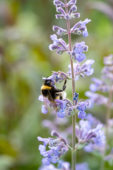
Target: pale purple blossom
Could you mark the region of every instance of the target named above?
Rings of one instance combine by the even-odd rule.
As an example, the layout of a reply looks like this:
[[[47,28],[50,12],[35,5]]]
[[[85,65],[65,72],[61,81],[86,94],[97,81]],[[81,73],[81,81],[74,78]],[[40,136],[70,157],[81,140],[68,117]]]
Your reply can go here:
[[[90,76],[93,74],[94,70],[92,67],[92,65],[94,62],[94,60],[88,60],[82,64],[78,63],[74,63],[74,70],[75,80],[78,80],[80,76],[81,77]],[[68,66],[69,70],[68,72],[70,79],[72,77],[71,72],[71,65]]]
[[[83,53],[88,51],[88,46],[85,45],[85,42],[79,42],[81,43],[76,43],[73,48],[72,52],[72,56],[75,57],[73,58],[79,62],[82,62],[86,57],[87,56]]]
[[[70,116],[73,110],[72,104],[68,99],[60,100],[56,99],[55,102],[56,100],[57,110],[57,116],[60,118],[64,118],[66,116]]]
[[[47,166],[46,165],[42,165],[39,170],[71,170],[70,165],[68,162],[64,162],[62,161],[60,166],[56,167],[55,166],[51,164]],[[76,165],[76,170],[89,170],[88,164],[85,162],[77,164]]]
[[[89,170],[88,164],[85,162],[84,163],[80,163],[76,165],[76,170]]]
[[[63,52],[68,51],[68,46],[64,40],[62,38],[58,39],[56,34],[52,34],[54,35],[50,35],[52,36],[50,37],[53,42],[53,44],[51,44],[50,43],[49,48],[51,51],[56,50],[56,51],[58,54],[62,54]]]
[[[42,163],[45,165],[50,165],[51,163],[55,164],[53,163],[58,163],[61,156],[65,154],[68,150],[68,147],[67,147],[65,139],[61,138],[62,137],[52,138],[44,138],[38,137],[37,139],[42,142],[43,142],[43,145],[39,145],[39,149],[40,153],[44,158],[42,159]]]
[[[91,149],[89,150],[98,149],[96,148],[103,146],[104,148],[105,144],[105,137],[104,132],[102,128],[102,124],[99,124],[96,126],[95,127],[93,123],[92,125],[89,121],[85,120],[80,120],[79,125],[76,125],[76,135],[79,143],[82,144],[86,144],[85,149],[87,152],[89,147]]]
[[[85,93],[88,98],[89,96],[90,101],[91,99],[92,104],[103,105],[107,105],[108,101],[108,98],[100,94],[89,91],[88,91]]]
[[[106,57],[104,57],[104,64],[107,65],[112,66],[113,64],[113,55],[112,54]]]
[[[67,76],[69,75],[63,72],[59,71],[57,72],[53,72],[51,76],[49,78],[55,83],[59,82],[57,83],[59,83],[68,79],[69,77]]]
[[[103,80],[95,78],[92,78],[92,82],[93,82],[90,86],[90,90],[93,92],[99,91],[104,92],[108,92],[109,90],[109,85],[106,84]]]
[[[77,104],[78,116],[79,119],[85,119],[86,117],[86,109],[90,107],[90,101],[89,100],[85,100],[87,101],[80,102]]]
[[[67,34],[67,30],[62,28],[58,26],[53,25],[55,26],[53,26],[53,31],[55,31],[57,35],[61,35],[60,36]]]
[[[80,21],[75,24],[71,29],[71,33],[79,34],[80,35],[81,34],[85,37],[89,36],[88,35],[88,33],[86,25],[87,24],[92,20],[89,19],[85,19],[84,21]]]

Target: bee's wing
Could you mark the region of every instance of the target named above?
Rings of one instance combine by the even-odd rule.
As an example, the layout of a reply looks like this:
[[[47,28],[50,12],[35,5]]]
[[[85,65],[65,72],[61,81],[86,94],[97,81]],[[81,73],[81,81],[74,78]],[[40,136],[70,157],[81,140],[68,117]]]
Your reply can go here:
[[[48,99],[51,101],[53,101],[53,98],[50,91],[48,89]]]

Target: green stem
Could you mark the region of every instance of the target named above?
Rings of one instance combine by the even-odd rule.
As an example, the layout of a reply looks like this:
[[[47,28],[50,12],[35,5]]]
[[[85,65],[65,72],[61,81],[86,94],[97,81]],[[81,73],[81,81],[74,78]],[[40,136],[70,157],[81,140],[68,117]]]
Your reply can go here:
[[[75,150],[76,138],[76,131],[75,127],[76,123],[76,119],[75,110],[74,113],[72,116],[72,170],[75,170],[76,168],[75,169],[76,165],[76,154]],[[73,62],[71,54],[70,55],[71,70],[72,76],[72,91],[73,95],[72,93],[72,98],[74,98],[75,88],[75,79],[74,75]],[[70,29],[71,31],[70,26],[70,20],[67,20],[67,28],[68,36],[69,50],[70,51],[72,50],[71,43],[71,33]],[[65,5],[66,13],[68,13],[68,7],[66,6]],[[73,99],[73,104],[75,107],[76,103]],[[65,4],[67,4],[67,0],[65,0]]]

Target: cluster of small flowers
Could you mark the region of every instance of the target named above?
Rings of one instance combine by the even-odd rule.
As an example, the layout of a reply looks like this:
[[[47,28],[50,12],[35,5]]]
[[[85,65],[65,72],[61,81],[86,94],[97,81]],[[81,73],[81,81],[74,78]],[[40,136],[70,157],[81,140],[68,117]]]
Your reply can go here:
[[[75,126],[76,132],[77,143],[75,146],[75,151],[85,146],[85,150],[90,151],[94,150],[95,148],[105,144],[105,138],[104,133],[102,130],[102,124],[96,120],[90,115],[86,115],[86,109],[91,107],[91,103],[90,100],[82,101],[78,101],[79,95],[76,91],[73,95],[73,102],[72,102],[66,98],[60,99],[56,99],[53,103],[47,98],[39,95],[39,101],[43,102],[42,109],[42,113],[46,114],[48,112],[48,108],[51,108],[52,112],[56,113],[58,118],[62,118],[73,115],[73,111],[76,110],[78,113],[78,118],[81,119],[76,127]],[[62,28],[58,26],[53,26],[53,30],[57,33],[50,36],[51,40],[54,42],[49,46],[50,51],[56,50],[57,54],[61,54],[66,51],[71,57],[74,63],[73,74],[74,72],[75,81],[82,77],[88,76],[92,75],[94,71],[92,67],[94,60],[87,60],[83,62],[86,58],[85,52],[89,51],[88,50],[88,46],[83,42],[78,42],[73,45],[72,49],[69,48],[70,45],[65,42],[62,38],[57,37],[66,34],[75,34],[82,35],[87,38],[88,34],[86,25],[91,21],[88,19],[83,20],[85,21],[80,21],[70,28],[70,33],[67,27],[67,29]],[[59,169],[64,170],[70,170],[70,165],[66,162],[61,163],[60,158],[62,156],[71,148],[64,138],[59,135],[59,133],[55,131],[55,132],[51,134],[57,138],[44,138],[38,137],[38,141],[43,142],[43,145],[39,145],[40,154],[45,158],[41,159],[43,164],[40,170],[44,169],[49,170],[55,170]],[[68,22],[73,18],[79,18],[80,14],[76,12],[77,10],[76,4],[76,0],[71,0],[62,2],[61,0],[53,0],[57,12],[56,17],[58,19],[64,19]],[[69,64],[69,70],[65,73],[60,71],[51,73],[53,74],[47,79],[51,79],[52,84],[55,88],[56,83],[60,83],[67,80],[72,79],[72,69]],[[76,165],[76,170],[88,170],[88,167],[86,163]],[[46,125],[50,124],[50,127],[57,129],[57,127],[54,120],[53,124],[46,120]],[[72,126],[68,128],[67,133],[71,134],[72,130]],[[51,165],[58,163],[58,167]],[[77,105],[72,105],[74,101]]]
[[[59,162],[59,158],[63,155],[68,151],[67,143],[65,139],[59,136],[59,134],[57,132],[53,131],[52,134],[52,136],[54,136],[57,138],[46,138],[38,137],[38,140],[44,143],[42,144],[44,145],[39,145],[39,149],[41,154],[44,158],[42,160],[43,164],[46,165],[50,165],[52,163],[54,164]],[[48,150],[46,149],[49,148]]]
[[[101,79],[93,78],[92,77],[92,82],[93,82],[90,86],[90,91],[86,92],[86,96],[90,98],[91,102],[97,105],[106,105],[107,107],[108,103],[108,97],[107,97],[104,95],[98,93],[98,92],[105,93],[113,92],[113,55],[111,55],[109,56],[104,58],[104,63],[105,65],[103,69],[102,70],[102,74]],[[113,103],[111,103],[111,107],[113,107]]]
[[[38,170],[60,170],[58,169],[63,170],[71,170],[70,165],[68,162],[63,162],[61,161],[57,169],[54,165],[44,166],[44,165]],[[77,164],[76,166],[76,170],[89,170],[88,164],[85,162],[83,163]]]
[[[86,92],[86,96],[90,98],[92,105],[94,104],[98,105],[102,105],[106,106],[107,114],[105,122],[106,122],[105,127],[104,127],[106,131],[106,147],[104,147],[104,150],[103,150],[101,144],[99,148],[104,151],[101,153],[106,153],[107,151],[111,149],[109,144],[109,148],[108,146],[108,142],[112,135],[111,135],[113,128],[113,120],[111,119],[110,118],[110,113],[113,108],[113,76],[113,55],[110,55],[104,58],[104,68],[103,68],[101,73],[101,77],[100,79],[94,78],[92,78],[92,82],[93,82],[90,86],[90,91]],[[110,160],[112,154],[110,152],[110,156],[105,156],[105,160],[111,161]]]

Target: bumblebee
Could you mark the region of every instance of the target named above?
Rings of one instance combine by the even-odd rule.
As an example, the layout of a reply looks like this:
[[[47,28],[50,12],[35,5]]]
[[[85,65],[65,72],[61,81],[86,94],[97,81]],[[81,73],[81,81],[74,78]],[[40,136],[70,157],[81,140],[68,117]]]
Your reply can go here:
[[[59,99],[62,100],[63,98],[62,92],[66,89],[66,86],[67,80],[64,81],[64,85],[63,85],[62,89],[58,89],[54,86],[56,85],[53,85],[53,81],[50,79],[46,78],[44,81],[44,83],[41,87],[41,91],[43,96],[47,98],[48,98],[49,101],[54,102],[55,99]]]

